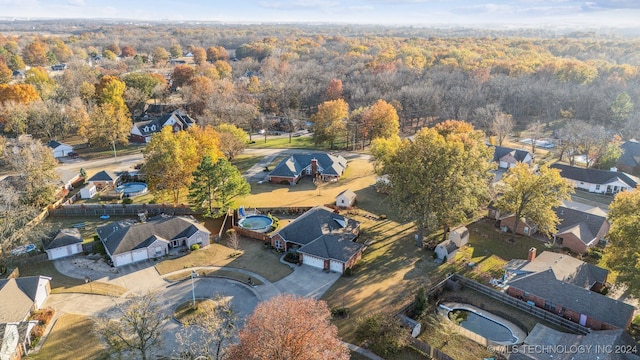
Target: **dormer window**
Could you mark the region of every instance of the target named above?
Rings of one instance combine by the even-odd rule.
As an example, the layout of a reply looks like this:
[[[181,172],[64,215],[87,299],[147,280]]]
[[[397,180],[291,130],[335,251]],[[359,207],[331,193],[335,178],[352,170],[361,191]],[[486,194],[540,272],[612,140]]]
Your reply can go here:
[[[156,126],[154,125],[152,125],[151,128],[152,131],[155,131],[156,130]]]
[[[143,130],[146,132],[150,131],[149,130],[149,127],[147,126],[145,126]]]

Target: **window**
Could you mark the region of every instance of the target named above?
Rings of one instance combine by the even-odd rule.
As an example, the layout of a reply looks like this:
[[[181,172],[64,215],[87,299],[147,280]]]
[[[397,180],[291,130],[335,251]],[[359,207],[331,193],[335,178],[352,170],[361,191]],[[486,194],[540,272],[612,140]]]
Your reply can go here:
[[[156,126],[154,125],[152,125],[151,128],[152,131],[155,131],[156,130]]]
[[[146,132],[150,131],[149,130],[149,127],[147,126],[145,126],[143,130]]]
[[[600,185],[596,185],[596,189],[595,187],[596,190],[600,190]]]
[[[275,248],[278,249],[282,249],[282,243],[280,239],[276,239],[274,245],[275,243]]]

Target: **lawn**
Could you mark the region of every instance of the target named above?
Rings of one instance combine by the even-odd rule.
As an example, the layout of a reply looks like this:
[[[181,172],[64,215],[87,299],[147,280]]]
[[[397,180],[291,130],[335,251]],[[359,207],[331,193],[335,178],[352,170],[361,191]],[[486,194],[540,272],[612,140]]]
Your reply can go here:
[[[72,314],[64,314],[57,319],[51,332],[41,350],[36,354],[29,355],[29,357],[38,360],[60,360],[73,359],[77,360],[90,359],[102,359],[106,358],[107,353],[101,345],[97,336],[93,334],[92,329],[93,323],[90,318],[82,315]]]
[[[242,173],[246,172],[249,169],[263,158],[262,156],[255,156],[243,154],[239,154],[241,155],[236,156],[232,162],[233,165],[237,167],[238,170]]]
[[[207,247],[193,252],[180,258],[165,260],[155,266],[161,276],[176,271],[193,267],[214,266],[222,266],[243,269],[254,272],[265,277],[272,282],[278,281],[291,273],[293,269],[279,262],[279,258],[281,254],[264,247],[263,243],[256,240],[240,237],[240,250],[236,251],[222,244],[215,243]],[[241,253],[234,257],[234,253]],[[225,276],[220,272],[219,276]]]
[[[289,137],[279,137],[267,136],[266,143],[264,135],[253,135],[252,139],[255,143],[249,144],[249,148],[266,148],[270,149],[291,148],[310,149],[317,150],[326,150],[326,145],[315,145],[312,137],[310,136],[292,137],[291,142],[289,141]]]
[[[138,218],[116,216],[112,216],[108,219],[102,219],[98,216],[91,216],[87,217],[77,216],[60,217],[48,216],[39,226],[43,226],[52,231],[54,236],[57,230],[65,228],[72,228],[74,224],[84,223],[86,227],[77,229],[80,231],[84,243],[88,243],[93,241],[93,236],[96,235],[96,229],[101,226],[105,225],[112,222],[125,220],[129,219],[138,220]]]
[[[113,152],[113,148],[109,147],[86,147],[74,149],[79,155],[82,159],[86,160],[90,160],[108,158],[114,156]],[[144,143],[143,145],[137,144],[130,144],[125,146],[123,145],[116,145],[116,155],[119,156],[129,155],[141,153],[144,148]]]

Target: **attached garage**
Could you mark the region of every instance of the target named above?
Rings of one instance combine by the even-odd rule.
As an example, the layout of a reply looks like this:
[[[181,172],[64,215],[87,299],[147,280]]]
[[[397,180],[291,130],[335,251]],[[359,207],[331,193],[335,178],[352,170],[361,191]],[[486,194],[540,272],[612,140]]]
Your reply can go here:
[[[324,269],[324,259],[305,254],[303,254],[303,264],[311,266],[316,268],[323,269]]]
[[[142,249],[132,250],[132,261],[134,262],[146,260],[148,259],[147,249],[146,248]]]
[[[344,262],[341,262],[333,260],[330,260],[330,269],[332,272],[343,273]]]

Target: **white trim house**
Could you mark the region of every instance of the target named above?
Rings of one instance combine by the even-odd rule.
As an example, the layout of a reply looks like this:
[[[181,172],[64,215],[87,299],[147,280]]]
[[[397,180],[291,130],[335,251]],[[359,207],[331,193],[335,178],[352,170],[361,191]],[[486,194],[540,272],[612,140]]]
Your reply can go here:
[[[602,170],[587,168],[580,168],[567,165],[557,164],[552,164],[551,168],[559,169],[562,177],[573,182],[575,188],[595,193],[613,195],[622,191],[631,190],[637,187],[640,180],[636,177],[623,172]]]

